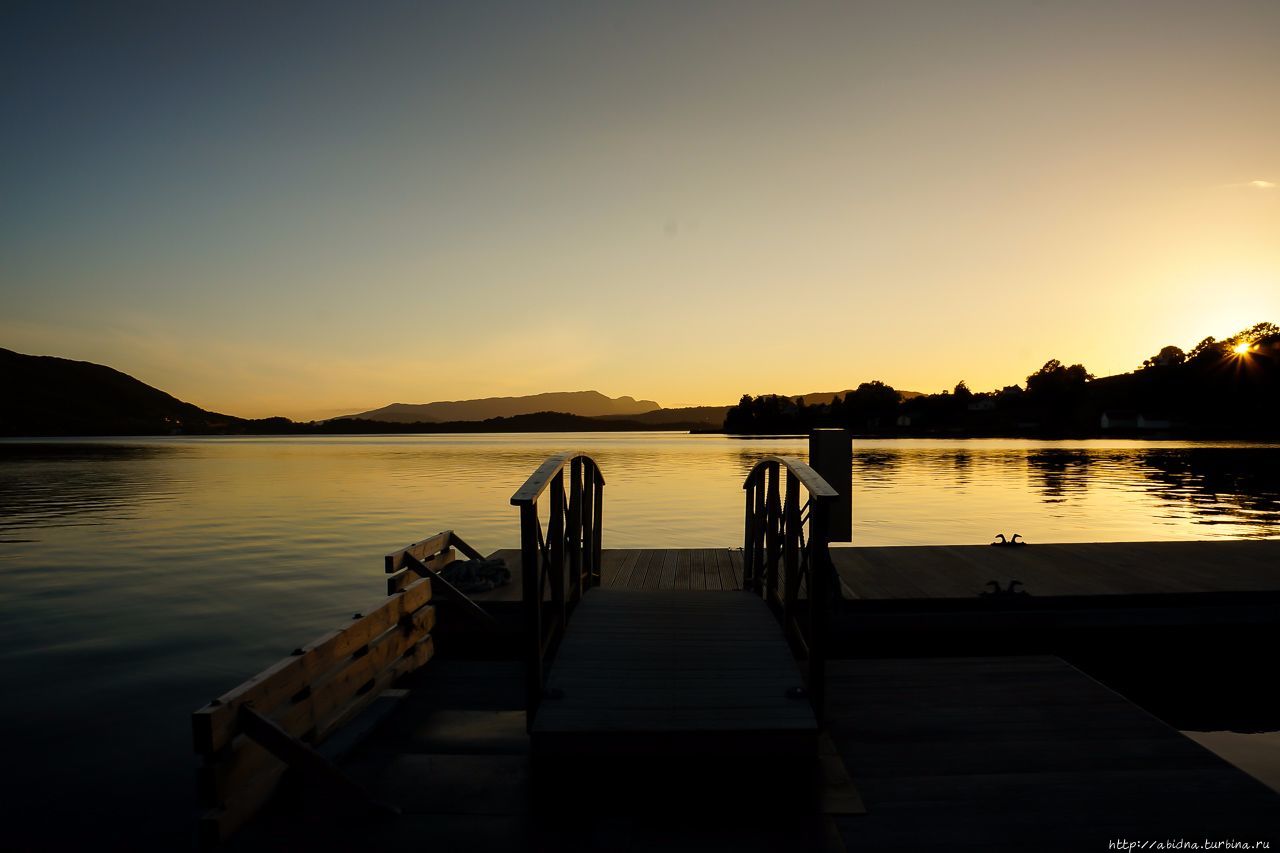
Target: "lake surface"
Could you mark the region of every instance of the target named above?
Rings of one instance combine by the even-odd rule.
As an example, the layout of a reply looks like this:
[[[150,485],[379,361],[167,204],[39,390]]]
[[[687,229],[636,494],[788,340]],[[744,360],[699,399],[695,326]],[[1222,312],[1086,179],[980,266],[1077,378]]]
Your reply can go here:
[[[37,847],[76,846],[186,848],[196,761],[189,748],[189,712],[380,597],[383,553],[451,527],[483,552],[518,545],[517,513],[508,498],[548,453],[569,447],[592,453],[606,477],[604,547],[738,546],[742,537],[742,480],[754,462],[769,454],[806,454],[806,440],[612,433],[606,434],[0,441],[0,665],[6,689],[0,719],[7,743],[17,747],[3,780],[9,841],[35,839]],[[1280,537],[1280,447],[1230,444],[909,440],[855,442],[854,542],[862,545],[985,543],[998,533],[1020,533],[1031,542]]]

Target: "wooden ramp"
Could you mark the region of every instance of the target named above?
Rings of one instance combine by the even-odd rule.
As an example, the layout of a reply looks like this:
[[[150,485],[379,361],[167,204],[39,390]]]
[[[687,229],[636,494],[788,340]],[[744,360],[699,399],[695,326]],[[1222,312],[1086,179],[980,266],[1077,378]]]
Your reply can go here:
[[[535,754],[559,755],[618,754],[815,756],[818,723],[801,688],[802,678],[777,621],[760,598],[735,591],[643,591],[601,588],[589,591],[577,608],[547,678],[547,690],[531,729],[531,745]]]

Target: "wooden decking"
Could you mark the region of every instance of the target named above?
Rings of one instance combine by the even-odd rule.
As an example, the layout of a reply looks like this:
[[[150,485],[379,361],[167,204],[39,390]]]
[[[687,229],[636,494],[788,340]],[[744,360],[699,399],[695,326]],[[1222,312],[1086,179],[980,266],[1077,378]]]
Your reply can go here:
[[[324,804],[315,790],[283,799],[232,847],[259,850],[417,845],[449,850],[864,850],[1104,850],[1113,839],[1280,840],[1280,797],[1249,777],[1056,657],[1017,657],[1031,648],[1067,655],[1145,643],[1166,657],[1213,648],[1262,648],[1273,639],[1280,599],[1280,542],[1242,542],[833,549],[844,600],[832,631],[845,641],[827,665],[827,725],[818,740],[805,701],[786,697],[800,679],[786,648],[776,621],[733,612],[720,624],[706,612],[749,605],[768,617],[762,602],[743,593],[740,552],[732,548],[604,550],[599,585],[578,604],[550,671],[532,738],[525,732],[524,673],[507,641],[493,643],[490,660],[448,659],[475,651],[478,637],[444,632],[452,602],[440,600],[436,645],[442,656],[403,680],[389,719],[341,762],[344,771],[404,814],[377,818]],[[868,810],[866,815],[814,811],[830,774],[803,770],[796,757],[849,772]],[[475,597],[509,629],[524,623],[518,582]],[[989,580],[1021,582],[1029,596],[983,596]],[[1200,631],[1223,625],[1238,627],[1202,648]],[[936,658],[988,648],[1006,657]],[[521,552],[498,551],[518,577]],[[991,642],[958,642],[977,625]],[[771,748],[787,760],[768,763]]]
[[[1280,540],[1247,541],[1036,544],[1020,547],[957,546],[832,547],[831,556],[843,583],[844,598],[861,602],[973,601],[989,590],[988,581],[997,580],[1003,587],[1015,579],[1034,598],[1071,598],[1085,596],[1216,595],[1227,593],[1280,593]],[[690,549],[605,549],[602,554],[601,585],[607,588],[709,590],[741,588],[742,570],[741,549],[723,547]],[[517,583],[475,597],[483,601],[518,601],[521,593]],[[503,558],[516,574],[520,566],[520,551],[505,548],[491,555]]]
[[[830,731],[868,807],[866,816],[836,819],[849,851],[940,850],[1106,850],[1110,841],[1209,840],[1269,841],[1273,846],[1280,837],[1280,796],[1061,660],[1050,657],[832,661]]]
[[[803,680],[775,617],[761,598],[741,592],[696,590],[639,591],[603,588],[589,592],[578,606],[547,678],[548,697],[540,706],[531,731],[534,753],[591,755],[816,755],[817,721],[802,690]]]
[[[849,597],[861,601],[971,600],[990,590],[988,582],[995,579],[1003,586],[1016,579],[1027,593],[1037,598],[1091,596],[1196,595],[1242,592],[1280,592],[1280,540],[1228,541],[1038,544],[1019,547],[964,546],[916,546],[833,548],[831,553]]]
[[[712,788],[690,794],[668,773],[626,793],[594,776],[552,792],[570,811],[552,818],[538,805],[522,706],[522,667],[512,662],[435,661],[409,678],[398,708],[342,763],[343,769],[404,813],[375,819],[307,795],[284,799],[232,843],[236,850],[418,849],[451,850],[808,851],[999,850],[1107,850],[1110,840],[1229,839],[1280,843],[1280,796],[1063,662],[1051,657],[833,661],[830,665],[830,737],[866,804],[866,815],[818,815],[827,832],[810,817],[780,810],[777,803],[729,773]]]

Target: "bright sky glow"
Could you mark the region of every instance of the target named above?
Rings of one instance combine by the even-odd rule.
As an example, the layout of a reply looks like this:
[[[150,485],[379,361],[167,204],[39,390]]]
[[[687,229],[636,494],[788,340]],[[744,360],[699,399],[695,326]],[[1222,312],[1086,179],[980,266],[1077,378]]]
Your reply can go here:
[[[0,347],[105,362],[204,407],[249,416],[317,417],[405,402],[592,388],[673,405],[734,402],[742,393],[832,391],[875,378],[918,392],[951,388],[962,378],[976,391],[1017,382],[1052,357],[1101,375],[1132,369],[1167,343],[1186,348],[1280,314],[1280,111],[1258,106],[1280,103],[1280,2],[986,2],[785,4],[727,1],[692,4],[307,3],[5,4],[0,30]]]

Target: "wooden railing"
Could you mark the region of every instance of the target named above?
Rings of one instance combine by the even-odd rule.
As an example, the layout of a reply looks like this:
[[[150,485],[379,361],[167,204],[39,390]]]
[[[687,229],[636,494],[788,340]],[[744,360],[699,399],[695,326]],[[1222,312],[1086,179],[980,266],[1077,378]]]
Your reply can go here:
[[[828,507],[839,495],[822,477],[799,458],[770,456],[757,463],[744,481],[745,513],[743,588],[764,598],[774,610],[796,652],[807,660],[807,694],[821,722],[825,699],[825,663],[827,630],[839,589],[828,547]],[[802,487],[808,498],[801,503]],[[785,468],[785,488],[781,483]]]
[[[496,623],[492,616],[439,572],[456,560],[455,548],[471,560],[482,560],[484,556],[451,530],[442,532],[384,556],[388,595],[394,594],[420,578],[430,578],[435,585],[436,591],[455,603],[461,613],[487,627],[493,627]]]
[[[589,456],[579,452],[565,452],[548,457],[511,498],[511,504],[520,508],[521,565],[526,626],[526,690],[528,723],[531,727],[543,694],[545,657],[555,648],[567,624],[571,610],[590,587],[600,584],[601,535],[604,480],[597,465]],[[545,535],[539,516],[538,499],[549,489],[550,509]],[[565,467],[569,466],[569,483],[566,490]]]
[[[326,740],[380,697],[397,694],[390,689],[397,679],[421,667],[433,656],[434,588],[448,585],[436,572],[454,559],[454,546],[473,558],[479,555],[449,530],[385,556],[388,598],[368,613],[357,613],[349,623],[319,638],[196,711],[192,718],[194,748],[203,758],[198,774],[198,796],[205,810],[200,819],[201,846],[214,847],[255,814],[273,796],[288,768],[294,768],[309,781],[337,789],[346,800],[386,809],[334,765]]]

